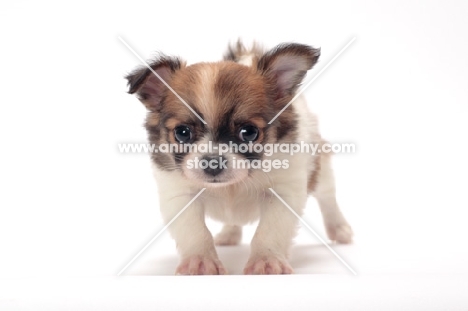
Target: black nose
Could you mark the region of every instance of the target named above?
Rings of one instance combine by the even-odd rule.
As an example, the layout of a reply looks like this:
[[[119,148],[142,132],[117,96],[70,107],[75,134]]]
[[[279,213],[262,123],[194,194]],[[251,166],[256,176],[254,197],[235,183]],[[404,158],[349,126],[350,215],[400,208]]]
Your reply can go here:
[[[218,156],[205,155],[202,159],[203,163],[202,166],[205,173],[206,174],[212,176],[216,176],[220,174],[226,166],[226,159],[222,156]]]

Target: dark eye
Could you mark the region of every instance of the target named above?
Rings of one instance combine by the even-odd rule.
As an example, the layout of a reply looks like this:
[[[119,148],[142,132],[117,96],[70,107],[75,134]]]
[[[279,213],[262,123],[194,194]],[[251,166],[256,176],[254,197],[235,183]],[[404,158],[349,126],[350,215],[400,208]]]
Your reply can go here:
[[[255,141],[258,137],[259,132],[258,128],[252,125],[248,125],[242,127],[239,132],[239,138],[243,141],[247,141],[247,142],[251,141]]]
[[[182,126],[177,126],[174,130],[174,135],[176,140],[180,143],[186,143],[190,141],[192,137],[192,135],[191,131],[189,127],[184,125],[180,125]]]

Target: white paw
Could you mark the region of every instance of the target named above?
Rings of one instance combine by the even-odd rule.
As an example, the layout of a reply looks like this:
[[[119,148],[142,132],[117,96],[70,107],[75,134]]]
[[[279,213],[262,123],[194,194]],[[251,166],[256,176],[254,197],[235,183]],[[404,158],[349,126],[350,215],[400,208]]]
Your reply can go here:
[[[179,265],[176,270],[176,275],[220,275],[227,274],[226,270],[223,266],[219,259],[209,256],[195,255],[187,258],[183,260]]]
[[[222,231],[218,233],[214,239],[214,244],[218,246],[228,246],[237,245],[240,243],[242,236],[242,230],[240,227],[234,226],[225,226],[222,230]]]
[[[350,226],[346,223],[342,224],[340,224],[326,225],[326,228],[327,234],[330,240],[335,241],[342,244],[347,244],[352,242],[353,232]]]
[[[254,274],[258,275],[271,274],[292,274],[293,270],[287,261],[271,255],[266,255],[268,256],[263,256],[250,258],[244,270],[244,274],[248,274],[250,275]]]

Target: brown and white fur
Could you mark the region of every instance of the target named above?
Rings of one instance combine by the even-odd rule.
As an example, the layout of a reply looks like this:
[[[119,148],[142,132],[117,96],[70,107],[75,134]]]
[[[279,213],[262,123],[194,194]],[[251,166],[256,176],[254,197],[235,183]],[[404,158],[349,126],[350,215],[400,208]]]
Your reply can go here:
[[[207,172],[202,169],[187,169],[188,160],[214,155],[195,153],[181,153],[173,154],[153,153],[152,158],[159,191],[161,213],[165,222],[169,222],[203,187],[207,189],[168,227],[182,258],[175,273],[187,275],[210,274],[227,274],[226,270],[218,258],[215,245],[235,245],[241,242],[243,225],[260,220],[251,244],[251,254],[244,270],[244,274],[289,274],[293,271],[287,260],[289,250],[298,225],[298,219],[268,189],[273,188],[300,216],[305,208],[308,195],[312,194],[318,201],[329,238],[340,243],[349,243],[353,232],[336,204],[334,179],[329,154],[312,155],[303,153],[293,155],[278,153],[268,157],[263,154],[228,153],[223,156],[229,163],[235,158],[288,160],[288,169],[272,169],[269,173],[256,169],[235,169],[230,167],[219,172]],[[128,75],[129,93],[135,93],[148,110],[146,125],[150,142],[155,144],[178,143],[175,132],[180,131],[181,126],[189,131],[190,143],[197,144],[210,142],[214,144],[233,142],[237,144],[246,143],[240,133],[247,125],[259,132],[254,144],[304,142],[322,144],[315,117],[308,109],[303,97],[298,98],[271,124],[267,124],[294,96],[307,71],[313,67],[319,58],[320,50],[302,44],[282,44],[266,53],[257,47],[247,49],[239,43],[230,47],[223,61],[212,63],[199,63],[188,66],[178,58],[161,55],[150,63],[151,68],[187,103],[205,120],[206,124],[200,121],[161,80],[145,67],[139,68]],[[205,223],[205,215],[225,223],[221,232],[214,239]]]

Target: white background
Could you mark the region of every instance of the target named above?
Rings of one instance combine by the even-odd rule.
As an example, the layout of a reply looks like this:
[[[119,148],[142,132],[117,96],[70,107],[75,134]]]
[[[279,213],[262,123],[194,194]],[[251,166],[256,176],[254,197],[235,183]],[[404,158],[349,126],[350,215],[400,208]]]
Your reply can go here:
[[[133,277],[117,280],[112,277],[162,228],[155,185],[151,174],[149,155],[120,155],[116,144],[123,142],[146,142],[146,134],[142,126],[146,110],[136,99],[126,93],[125,74],[140,63],[117,38],[121,35],[145,60],[159,51],[185,58],[189,63],[219,60],[229,42],[241,37],[248,43],[255,39],[270,48],[281,42],[294,41],[322,48],[321,61],[306,79],[310,79],[354,36],[355,41],[305,93],[311,108],[319,115],[323,135],[329,140],[356,143],[357,153],[350,155],[336,155],[335,162],[339,201],[356,234],[356,244],[334,248],[359,272],[360,278],[348,280],[350,273],[306,230],[301,231],[292,261],[297,273],[310,275],[272,278],[248,300],[254,304],[293,305],[292,296],[305,291],[294,286],[299,281],[322,293],[306,298],[324,308],[343,306],[323,299],[332,296],[362,304],[361,308],[374,306],[417,306],[462,308],[468,301],[457,293],[467,286],[467,215],[468,51],[468,3],[463,1],[397,1],[376,3],[368,1],[309,2],[301,1],[269,2],[138,1],[114,2],[4,1],[0,6],[0,160],[0,293],[0,305],[7,309],[47,307],[60,309],[74,301],[74,306],[92,307],[109,305],[115,295],[134,297],[133,302],[146,301],[145,307],[170,306],[168,300],[202,293],[209,296],[212,308],[223,306],[224,292],[203,278],[195,291],[183,281],[154,274],[171,274],[178,261],[174,246],[168,234],[163,234],[127,273],[153,275],[152,280]],[[233,250],[223,249],[219,253],[234,274],[239,273],[248,255],[248,233],[244,245]],[[228,276],[216,279],[240,297],[245,284],[263,284],[263,278]],[[323,230],[315,202],[311,199],[305,219],[323,236]],[[91,295],[77,284],[103,284],[107,295]],[[176,292],[152,298],[148,288],[163,290],[172,283]],[[403,300],[377,294],[366,300],[358,297],[379,288]],[[132,293],[135,287],[121,284],[140,284],[141,294]],[[203,299],[194,304],[186,301],[181,304],[203,306]],[[112,282],[120,284],[114,294]],[[133,305],[117,304],[124,309]]]

